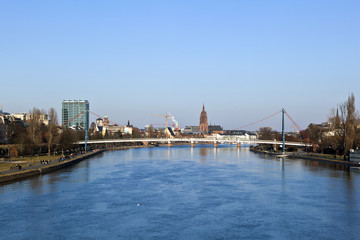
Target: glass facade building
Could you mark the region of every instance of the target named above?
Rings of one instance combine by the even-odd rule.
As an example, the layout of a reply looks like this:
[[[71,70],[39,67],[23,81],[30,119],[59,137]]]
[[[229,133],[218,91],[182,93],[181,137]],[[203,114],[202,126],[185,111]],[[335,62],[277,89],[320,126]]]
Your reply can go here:
[[[63,100],[62,105],[62,124],[64,127],[68,127],[73,126],[80,127],[84,129],[89,126],[89,102],[86,100]]]

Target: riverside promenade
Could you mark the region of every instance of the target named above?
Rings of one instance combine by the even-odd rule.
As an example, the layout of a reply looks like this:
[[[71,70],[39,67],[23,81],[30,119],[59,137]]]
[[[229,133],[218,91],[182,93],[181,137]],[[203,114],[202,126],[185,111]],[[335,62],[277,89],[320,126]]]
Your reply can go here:
[[[105,151],[113,151],[124,150],[134,148],[155,147],[153,146],[122,146],[120,147],[112,147],[101,149],[97,149],[92,151],[85,154],[80,154],[70,158],[62,160],[50,161],[46,161],[46,163],[39,163],[28,166],[22,166],[21,169],[15,168],[8,170],[4,171],[0,171],[0,184],[5,184],[20,180],[31,177],[55,171],[59,169],[65,168],[73,165],[81,161],[89,158],[101,153]]]
[[[286,158],[295,159],[300,159],[314,161],[330,163],[342,165],[352,167],[360,167],[360,163],[348,161],[341,160],[333,158],[325,157],[326,156],[308,154],[304,155],[305,154],[291,153],[286,153],[285,152]],[[279,152],[263,151],[259,150],[251,149],[252,152],[262,154],[277,156],[281,157],[279,156],[283,153]]]
[[[96,150],[83,154],[77,155],[71,158],[67,159],[54,161],[46,162],[46,164],[36,164],[29,166],[23,167],[20,169],[13,169],[1,172],[0,173],[0,184],[8,183],[26,178],[55,171],[59,169],[71,166],[83,160],[87,159],[96,155],[103,152],[103,150]]]

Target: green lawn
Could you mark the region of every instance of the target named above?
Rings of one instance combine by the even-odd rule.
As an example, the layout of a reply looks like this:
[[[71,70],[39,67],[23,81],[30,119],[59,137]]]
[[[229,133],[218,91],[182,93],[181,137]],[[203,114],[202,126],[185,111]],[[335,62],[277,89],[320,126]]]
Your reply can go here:
[[[55,156],[51,155],[53,156],[35,156],[17,157],[13,157],[9,159],[6,160],[6,162],[0,162],[0,171],[4,171],[9,170],[11,166],[15,166],[18,164],[22,165],[24,167],[28,165],[29,164],[37,164],[41,162],[43,160],[49,160],[53,161],[58,159],[59,157],[60,156]]]

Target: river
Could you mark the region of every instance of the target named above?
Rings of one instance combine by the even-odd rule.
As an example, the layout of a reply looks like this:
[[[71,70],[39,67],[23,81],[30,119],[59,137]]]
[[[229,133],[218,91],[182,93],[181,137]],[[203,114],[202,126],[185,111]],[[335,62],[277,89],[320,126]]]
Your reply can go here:
[[[302,160],[280,159],[252,153],[245,147],[240,148],[225,146],[214,147],[205,145],[193,147],[184,146],[145,148],[106,152],[71,167],[52,173],[5,185],[0,185],[0,239],[360,239],[360,224],[360,174],[359,170],[340,166]]]

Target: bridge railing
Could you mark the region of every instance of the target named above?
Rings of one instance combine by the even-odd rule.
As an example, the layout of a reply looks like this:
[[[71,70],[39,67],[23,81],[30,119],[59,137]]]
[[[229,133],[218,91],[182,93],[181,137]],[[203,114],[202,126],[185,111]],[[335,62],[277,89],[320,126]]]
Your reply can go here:
[[[207,138],[145,138],[141,139],[133,138],[128,139],[109,139],[89,140],[86,144],[93,144],[116,143],[130,143],[141,142],[172,143],[176,142],[199,143],[213,143],[215,142],[221,144],[237,143],[246,144],[265,144],[278,145],[282,145],[283,143],[282,141],[264,140],[256,139],[258,140],[242,140],[238,139],[238,140],[229,139]],[[301,142],[285,142],[285,145],[298,146],[311,146],[313,145]],[[85,144],[85,141],[78,141],[77,144]]]

